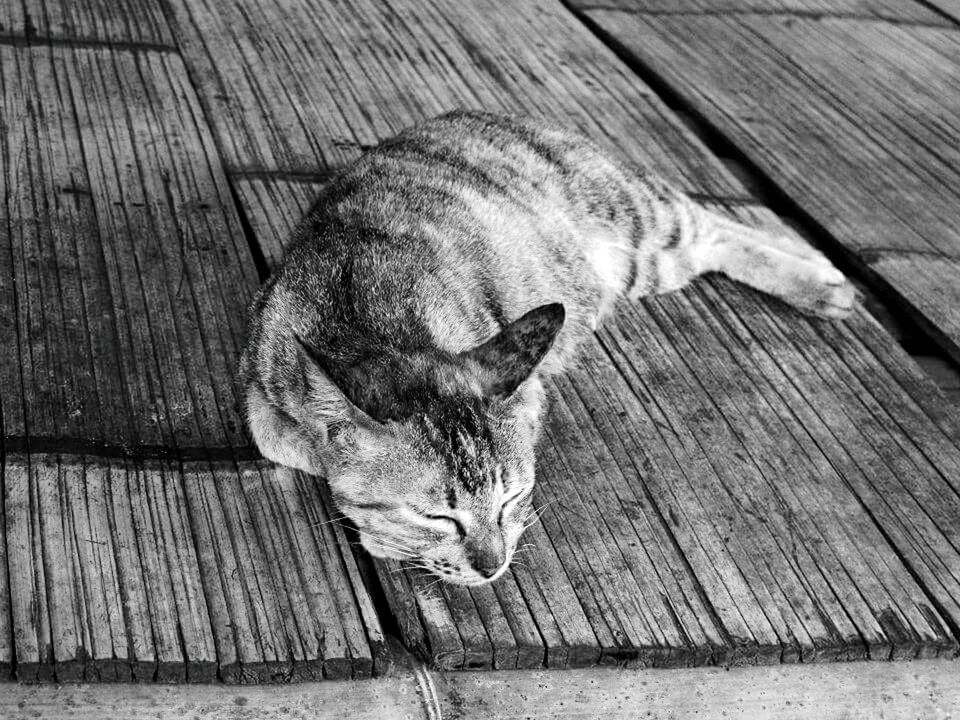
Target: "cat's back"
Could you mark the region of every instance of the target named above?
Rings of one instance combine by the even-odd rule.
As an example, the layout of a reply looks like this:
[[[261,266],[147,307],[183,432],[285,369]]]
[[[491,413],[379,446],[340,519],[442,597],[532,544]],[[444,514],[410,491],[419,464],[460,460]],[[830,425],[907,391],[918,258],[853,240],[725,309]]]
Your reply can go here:
[[[578,135],[534,119],[457,111],[418,125],[378,145],[329,183],[297,229],[281,269],[261,303],[269,311],[262,314],[275,324],[308,336],[316,346],[329,348],[344,363],[366,352],[369,345],[391,344],[399,348],[433,346],[455,352],[475,345],[534,305],[563,301],[572,325],[596,303],[596,288],[589,285],[577,239],[586,215],[596,214],[597,204],[616,198],[621,170],[612,160]]]

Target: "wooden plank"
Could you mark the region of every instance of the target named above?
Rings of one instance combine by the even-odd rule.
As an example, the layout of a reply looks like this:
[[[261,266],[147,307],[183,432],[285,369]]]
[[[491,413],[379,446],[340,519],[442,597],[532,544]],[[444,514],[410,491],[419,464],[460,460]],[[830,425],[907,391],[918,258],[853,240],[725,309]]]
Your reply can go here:
[[[19,680],[99,681],[124,679],[207,682],[218,676],[226,682],[285,682],[305,679],[366,677],[385,668],[383,631],[345,540],[311,519],[325,512],[320,496],[298,488],[290,471],[274,471],[258,464],[243,468],[195,462],[182,467],[163,461],[124,467],[70,456],[37,455],[30,458],[11,456],[5,469],[5,541],[12,623],[0,626],[8,631],[7,652],[15,650]]]
[[[960,24],[960,0],[927,0],[927,4],[940,11],[941,13],[955,22]]]
[[[316,577],[305,576],[302,570],[303,549],[295,544],[298,536],[291,526],[290,509],[286,506],[269,469],[254,467],[241,467],[239,475],[240,484],[239,491],[250,506],[255,530],[267,557],[273,560],[273,573],[277,594],[287,598],[282,606],[289,643],[294,652],[290,678],[299,680],[322,679],[325,657],[325,640],[340,633],[337,610],[316,612],[311,601],[315,599]],[[350,677],[350,663],[347,659],[342,677]],[[338,631],[332,632],[324,626],[332,623]],[[340,654],[348,655],[345,646]],[[340,582],[345,582],[345,578],[339,577]]]
[[[279,639],[275,636],[265,609],[256,572],[263,569],[264,561],[259,557],[254,565],[241,528],[231,507],[236,498],[230,496],[229,470],[225,468],[214,470],[199,464],[186,468],[185,487],[193,531],[200,553],[202,581],[217,610],[214,614],[218,628],[215,637],[222,674],[228,681],[247,682],[263,682],[276,673],[289,672],[289,665],[283,648],[278,652]]]
[[[5,459],[4,490],[4,504],[8,575],[10,584],[12,633],[18,681],[25,682],[54,679],[51,635],[43,562],[38,562],[40,539],[38,504],[35,484],[31,482],[29,461],[25,456],[7,455]]]
[[[132,535],[135,540],[144,582],[156,657],[156,679],[160,681],[182,681],[186,679],[186,659],[181,648],[179,634],[178,611],[169,571],[165,558],[163,537],[155,521],[151,506],[156,496],[149,486],[158,482],[161,474],[131,463],[126,466],[125,489],[121,484],[114,492],[115,497],[125,493],[129,497]]]
[[[59,460],[59,491],[68,556],[67,560],[73,564],[76,593],[80,601],[80,616],[84,621],[85,679],[99,681],[129,680],[133,678],[128,656],[129,643],[125,626],[103,491],[102,477],[94,468],[88,473],[82,458],[61,456]]]
[[[728,545],[729,539],[713,530],[710,521],[714,512],[711,505],[701,500],[695,484],[691,484],[685,471],[696,466],[687,450],[670,446],[662,437],[673,430],[650,395],[637,398],[624,378],[614,367],[602,349],[587,347],[582,358],[582,371],[569,374],[574,388],[585,405],[605,445],[611,449],[620,471],[634,489],[633,503],[665,519],[664,541],[674,544],[684,557],[681,567],[689,566],[702,588],[709,608],[697,617],[715,615],[723,641],[714,649],[713,660],[727,664],[776,660],[782,651],[779,636],[748,585],[748,564],[741,568]],[[628,495],[620,504],[631,507]]]
[[[310,533],[291,529],[297,538],[312,536],[321,562],[313,573],[311,587],[322,593],[327,588],[336,606],[342,629],[347,656],[352,662],[353,677],[364,677],[372,673],[380,674],[387,671],[387,651],[385,637],[371,597],[348,538],[331,501],[327,486],[317,479],[296,472],[292,479],[288,469],[276,468],[275,480],[292,513],[292,518],[298,525],[304,521],[309,523]],[[330,641],[324,650],[326,676],[336,676],[342,673],[340,658],[344,657]]]
[[[7,521],[18,679],[30,681],[56,678],[60,683],[86,680],[149,679],[172,680],[211,680],[212,659],[205,600],[199,593],[191,542],[185,545],[180,521],[184,508],[177,502],[177,493],[158,470],[113,471],[108,479],[99,469],[86,473],[86,462],[79,458],[37,454],[7,467]],[[105,493],[112,495],[109,508]]]
[[[13,596],[8,568],[10,568],[8,542],[6,504],[7,498],[6,485],[6,458],[0,454],[0,482],[5,491],[0,495],[0,680],[11,679],[13,675],[13,664],[15,653],[14,645],[13,612]]]
[[[941,346],[947,346],[960,336],[960,260],[939,255],[928,255],[909,253],[881,251],[865,256],[867,266],[906,299],[908,308],[913,310],[912,317],[928,336],[936,339]]]
[[[565,120],[630,159],[658,170],[692,191],[725,196],[744,196],[742,187],[678,122],[655,96],[557,1],[456,3],[370,0],[346,4],[297,0],[279,5],[245,1],[227,4],[204,0],[178,0],[170,3],[174,27],[228,169],[239,176],[275,171],[312,176],[330,171],[357,157],[362,149],[416,121],[459,106],[509,110]],[[677,162],[680,157],[698,158],[694,163]]]
[[[643,617],[651,635],[648,646],[638,645],[636,649],[645,663],[657,665],[703,664],[726,645],[726,639],[702,601],[700,585],[687,567],[666,523],[632,482],[636,475],[629,458],[618,453],[622,445],[609,435],[610,427],[606,427],[608,441],[600,434],[599,425],[610,422],[603,401],[586,389],[593,381],[589,375],[614,372],[608,362],[601,360],[590,373],[579,367],[554,381],[558,391],[554,414],[572,419],[562,441],[568,459],[581,468],[574,477],[590,479],[588,483],[580,483],[580,494],[591,496],[604,522],[601,532],[623,557],[629,567],[628,581],[639,598]],[[583,438],[576,439],[569,430],[575,426]],[[588,353],[596,363],[598,354],[593,348]]]
[[[112,543],[116,569],[118,598],[122,608],[127,639],[126,656],[133,679],[139,681],[152,679],[157,672],[158,653],[154,638],[151,609],[153,600],[148,597],[147,584],[144,578],[147,569],[139,552],[138,541],[134,531],[133,507],[126,468],[90,463],[86,470],[86,488],[91,509],[100,505],[99,493],[103,493],[104,503],[102,511],[105,517],[98,512],[93,514],[93,523],[107,523],[106,533]],[[169,656],[163,655],[165,660],[170,661]]]
[[[940,14],[919,2],[902,2],[898,0],[570,0],[569,5],[578,10],[615,10],[636,13],[661,14],[781,14],[808,15],[818,17],[839,16],[945,25],[949,22]]]
[[[521,647],[503,604],[520,601],[541,634],[547,665],[616,661],[654,664],[758,662],[940,653],[955,646],[944,617],[910,574],[916,566],[952,568],[948,537],[938,537],[930,522],[907,520],[892,548],[863,506],[856,462],[834,469],[857,438],[837,435],[849,398],[832,378],[818,398],[831,422],[816,421],[819,404],[809,411],[818,434],[814,442],[792,414],[796,396],[777,392],[780,364],[757,360],[732,309],[694,294],[649,302],[646,310],[626,310],[622,322],[600,335],[617,368],[594,347],[582,374],[557,382],[563,401],[554,408],[542,453],[536,502],[553,501],[529,536],[530,567],[520,564],[510,573],[518,592],[492,598],[430,586],[435,581],[390,562],[375,565],[407,644],[443,668],[509,663]],[[633,126],[634,113],[606,95],[621,77],[615,68],[608,83],[584,76],[614,61],[546,2],[534,23],[529,6],[510,6],[510,26],[492,12],[428,5],[413,14],[405,3],[332,9],[326,4],[247,8],[251,19],[234,18],[262,42],[256,55],[250,40],[226,33],[228,21],[200,1],[173,7],[191,66],[211,84],[200,88],[242,204],[267,257],[276,262],[284,238],[324,174],[399,126],[456,102],[559,115],[701,193],[722,192],[743,200],[739,184],[713,191],[683,167],[699,165],[698,149],[679,151],[690,135],[631,78],[626,83],[639,109],[656,107],[663,117],[646,144]],[[300,57],[279,52],[277,27],[298,34],[312,22],[330,28],[328,45],[304,36],[304,46],[325,59],[338,47],[338,74],[296,72]],[[554,75],[543,70],[564,47],[550,31],[562,28],[588,47]],[[370,84],[351,83],[348,102],[334,110],[320,102],[361,67]],[[795,343],[770,335],[809,375],[816,372]],[[405,23],[381,37],[383,8],[389,8]],[[861,462],[889,462],[861,440]],[[521,29],[543,41],[534,54],[517,37]],[[380,50],[389,47],[400,60],[386,73]],[[589,96],[604,127],[582,115]],[[523,78],[539,77],[549,92],[527,85]],[[671,164],[657,163],[661,150],[675,153]],[[422,48],[426,60],[414,62],[411,48]],[[572,485],[569,476],[589,478],[584,487]],[[236,70],[249,63],[260,71],[246,75]],[[221,112],[223,102],[245,112]],[[600,510],[620,506],[614,519]],[[803,337],[819,350],[825,341]],[[686,361],[694,347],[704,355]]]
[[[46,584],[46,598],[49,614],[54,673],[59,682],[76,682],[84,677],[85,654],[81,649],[90,645],[83,622],[83,613],[78,595],[73,554],[69,551],[62,521],[58,459],[53,456],[39,457],[33,456],[30,467],[30,481],[33,486],[37,503],[33,511],[38,514],[40,541],[35,562],[43,565]]]
[[[19,159],[4,164],[3,185],[6,219],[0,241],[4,246],[4,306],[13,311],[3,337],[11,365],[3,406],[7,446],[85,450],[140,445],[189,447],[245,446],[232,375],[242,329],[241,312],[258,281],[252,259],[182,62],[167,52],[124,53],[102,48],[20,47],[0,46],[6,123],[4,158]]]
[[[337,542],[321,528],[312,529],[320,497],[300,494],[291,470],[248,464],[238,469],[226,466],[210,468],[191,463],[185,478],[192,525],[200,555],[203,582],[214,609],[215,635],[223,678],[235,682],[262,682],[370,676],[374,664],[369,637],[375,642],[377,651],[382,653],[383,637],[364,586],[356,587],[337,549]]]
[[[67,0],[26,0],[26,2],[4,3],[0,10],[0,38],[78,41],[175,47],[174,39],[164,16],[161,3],[156,0],[86,0],[80,3]]]
[[[716,127],[843,247],[852,259],[880,281],[880,286],[937,330],[933,337],[956,359],[960,359],[956,298],[923,292],[927,279],[916,261],[878,262],[878,257],[928,253],[943,258],[946,279],[960,254],[960,234],[955,221],[960,155],[954,140],[960,129],[955,99],[960,39],[952,28],[928,28],[839,20],[788,19],[763,16],[736,17],[648,16],[590,9],[586,16],[680,95],[693,109]]]
[[[267,179],[249,179],[235,176],[231,181],[237,192],[238,198],[266,261],[270,267],[277,267],[281,261],[284,245],[291,236],[298,220],[306,214],[323,185],[315,182],[286,181],[279,178]]]

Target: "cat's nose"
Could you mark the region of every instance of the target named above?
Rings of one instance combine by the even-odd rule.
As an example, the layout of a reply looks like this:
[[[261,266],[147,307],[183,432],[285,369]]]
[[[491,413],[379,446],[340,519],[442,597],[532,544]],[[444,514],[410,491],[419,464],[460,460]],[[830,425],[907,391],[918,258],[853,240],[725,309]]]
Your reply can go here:
[[[493,565],[487,566],[482,566],[476,567],[477,572],[485,578],[489,579],[496,575],[500,569],[503,563]]]
[[[489,542],[480,547],[473,547],[471,554],[471,563],[474,569],[482,576],[487,579],[491,578],[499,572],[506,560],[506,550],[501,540],[498,542]]]

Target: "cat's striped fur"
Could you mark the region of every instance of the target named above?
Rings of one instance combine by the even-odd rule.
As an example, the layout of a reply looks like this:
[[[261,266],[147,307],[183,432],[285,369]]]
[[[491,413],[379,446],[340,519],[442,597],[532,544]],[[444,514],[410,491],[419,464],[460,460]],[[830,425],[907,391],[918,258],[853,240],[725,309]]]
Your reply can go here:
[[[803,243],[761,232],[708,212],[660,180],[622,164],[579,135],[528,119],[458,112],[429,121],[377,146],[329,184],[297,230],[282,265],[254,301],[241,369],[251,433],[266,458],[327,477],[340,509],[357,524],[364,545],[374,554],[410,559],[458,583],[476,583],[496,577],[508,564],[530,511],[534,449],[544,399],[540,376],[560,371],[619,296],[634,298],[680,288],[702,272],[719,271],[813,313],[841,318],[851,310],[855,291],[824,257]]]

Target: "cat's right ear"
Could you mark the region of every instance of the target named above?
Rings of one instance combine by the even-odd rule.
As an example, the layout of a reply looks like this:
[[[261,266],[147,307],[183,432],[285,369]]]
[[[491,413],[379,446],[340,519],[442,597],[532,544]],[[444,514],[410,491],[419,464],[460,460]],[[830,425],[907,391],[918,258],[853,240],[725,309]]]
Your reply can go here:
[[[333,379],[321,354],[310,344],[295,334],[306,385],[304,396],[304,405],[310,416],[329,432],[334,429],[357,427],[372,429],[379,425],[350,400]]]
[[[463,354],[465,358],[475,361],[482,370],[483,393],[486,397],[502,398],[510,395],[531,375],[550,349],[564,322],[565,312],[562,304],[554,303],[534,308],[510,324],[487,342]]]

